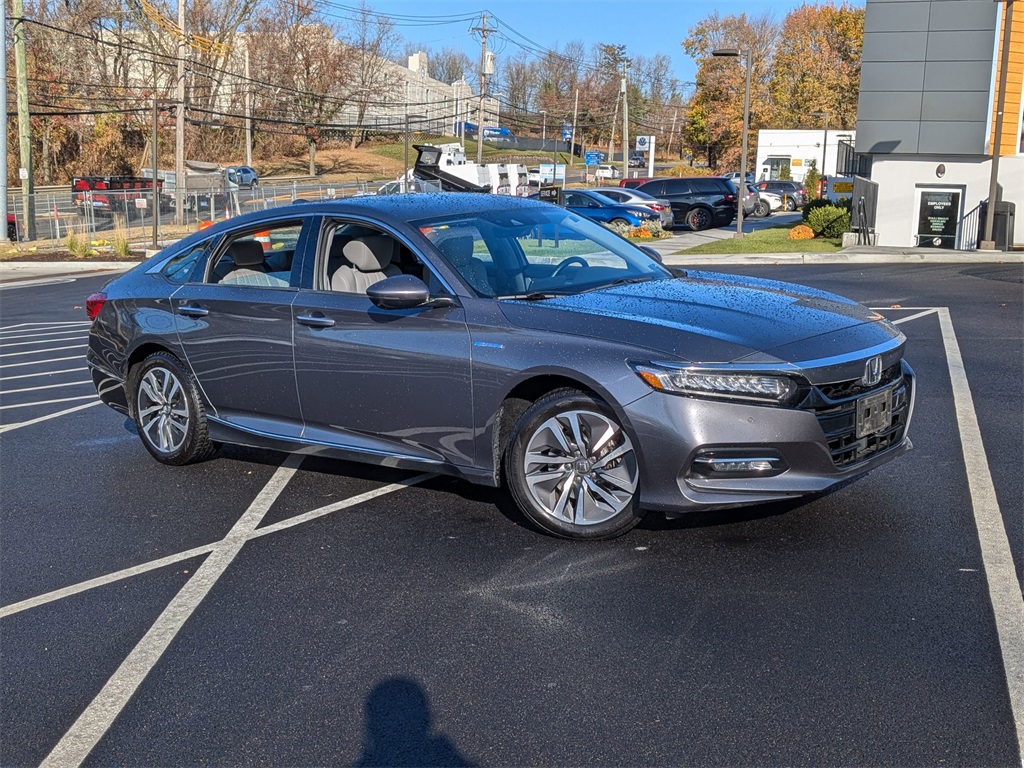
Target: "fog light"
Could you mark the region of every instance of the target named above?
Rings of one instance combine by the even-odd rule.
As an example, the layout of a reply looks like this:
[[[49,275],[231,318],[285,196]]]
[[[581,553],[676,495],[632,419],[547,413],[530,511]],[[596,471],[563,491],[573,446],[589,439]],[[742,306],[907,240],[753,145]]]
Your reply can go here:
[[[717,449],[700,451],[693,461],[691,468],[692,473],[708,478],[717,477],[771,477],[785,472],[789,467],[782,457],[774,450],[746,451]]]

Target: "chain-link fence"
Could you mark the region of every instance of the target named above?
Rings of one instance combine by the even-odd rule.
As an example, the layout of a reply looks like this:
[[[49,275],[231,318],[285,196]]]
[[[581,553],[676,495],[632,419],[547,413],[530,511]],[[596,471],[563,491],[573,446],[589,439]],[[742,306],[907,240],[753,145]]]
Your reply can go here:
[[[155,215],[159,240],[178,238],[203,226],[246,213],[290,204],[296,200],[324,200],[375,194],[386,181],[348,182],[320,182],[296,181],[258,184],[251,189],[223,190],[190,190],[184,199],[180,216],[176,212],[174,194],[158,194],[158,205],[154,207],[150,189],[72,191],[70,186],[63,191],[44,191],[31,196],[9,195],[8,211],[15,219],[8,228],[13,240],[24,242],[29,238],[28,214],[31,210],[34,226],[34,241],[66,241],[69,236],[104,241],[116,238],[131,243],[144,244],[152,240]],[[439,187],[425,181],[410,187],[410,191],[440,191]]]

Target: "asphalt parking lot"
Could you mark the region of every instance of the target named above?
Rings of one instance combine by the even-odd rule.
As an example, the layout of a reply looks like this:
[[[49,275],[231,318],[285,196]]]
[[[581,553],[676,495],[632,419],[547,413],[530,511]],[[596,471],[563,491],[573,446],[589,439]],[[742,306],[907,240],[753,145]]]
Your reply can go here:
[[[637,765],[641,764],[1020,765],[1024,723],[1024,629],[1022,625],[1024,365],[1021,265],[750,266],[732,271],[806,283],[858,299],[901,324],[919,381],[912,453],[830,494],[797,502],[665,521],[653,515],[621,540],[583,545],[536,534],[501,492],[448,479],[234,447],[201,465],[173,469],[153,462],[123,417],[97,403],[84,364],[84,298],[107,279],[92,277],[0,287],[0,765]]]

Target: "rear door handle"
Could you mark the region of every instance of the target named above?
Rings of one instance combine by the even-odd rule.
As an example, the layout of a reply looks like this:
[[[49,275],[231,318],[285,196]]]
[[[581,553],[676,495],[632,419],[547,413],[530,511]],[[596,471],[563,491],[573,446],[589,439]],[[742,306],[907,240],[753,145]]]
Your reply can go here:
[[[300,315],[295,318],[297,322],[304,325],[315,328],[325,328],[335,326],[335,320],[321,315]]]
[[[200,306],[192,305],[181,305],[178,309],[180,314],[191,317],[203,317],[209,315],[209,310]]]

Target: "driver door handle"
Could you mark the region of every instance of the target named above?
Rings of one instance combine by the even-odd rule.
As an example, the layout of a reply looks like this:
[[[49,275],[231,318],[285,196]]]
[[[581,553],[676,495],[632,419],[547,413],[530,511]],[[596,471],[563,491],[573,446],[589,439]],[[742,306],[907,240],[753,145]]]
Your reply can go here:
[[[188,305],[182,304],[177,308],[180,314],[190,317],[203,317],[209,315],[209,310],[197,305]]]
[[[315,328],[325,328],[335,326],[335,320],[321,315],[298,315],[295,320],[300,324]]]

